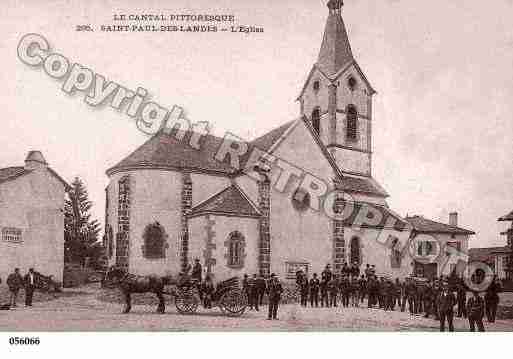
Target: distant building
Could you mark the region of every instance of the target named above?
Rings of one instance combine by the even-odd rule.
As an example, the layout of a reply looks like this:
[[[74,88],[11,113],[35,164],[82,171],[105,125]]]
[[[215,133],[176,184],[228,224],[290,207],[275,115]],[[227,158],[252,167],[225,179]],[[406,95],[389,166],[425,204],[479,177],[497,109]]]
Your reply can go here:
[[[510,278],[507,271],[507,265],[508,263],[510,250],[508,246],[501,247],[473,248],[469,249],[470,261],[473,262],[479,262],[487,264],[493,272],[500,279],[505,279]]]
[[[455,248],[458,252],[467,254],[468,250],[469,236],[476,234],[472,231],[458,227],[458,215],[455,211],[449,215],[449,224],[438,222],[419,216],[413,216],[405,218],[413,226],[411,238],[414,239],[422,235],[426,235],[433,238],[439,246],[438,248],[427,242],[423,244],[421,240],[416,247],[416,251],[424,251],[428,256],[431,252],[440,254],[435,262],[431,263],[422,263],[414,260],[414,273],[418,276],[432,277],[446,274],[456,271],[457,274],[461,274],[465,267],[465,262],[461,261],[458,263],[451,263],[447,260],[450,254],[445,250],[447,246]],[[447,263],[450,267],[446,269],[444,266]]]
[[[17,266],[23,273],[32,267],[37,271],[45,275],[52,275],[57,281],[62,281],[64,260],[64,217],[62,211],[65,199],[65,191],[69,186],[58,174],[49,167],[41,152],[37,151],[31,151],[26,158],[24,166],[9,167],[0,169],[0,274],[4,281],[6,277]]]
[[[499,221],[506,222],[511,222],[511,226],[506,231],[501,233],[501,235],[505,235],[507,239],[507,246],[505,249],[507,253],[502,253],[502,260],[503,266],[505,273],[506,278],[509,280],[513,280],[513,210],[510,213],[498,219]]]

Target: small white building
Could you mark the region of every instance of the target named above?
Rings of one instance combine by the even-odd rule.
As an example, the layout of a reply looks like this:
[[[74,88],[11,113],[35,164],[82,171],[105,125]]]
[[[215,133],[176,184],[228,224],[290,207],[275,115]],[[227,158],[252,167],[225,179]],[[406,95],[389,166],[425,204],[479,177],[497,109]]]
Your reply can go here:
[[[66,190],[69,186],[58,174],[49,167],[41,152],[37,151],[30,151],[26,158],[24,166],[0,168],[0,277],[4,280],[17,266],[23,274],[32,268],[44,275],[52,275],[57,281],[62,281],[64,261],[64,219],[63,210]]]

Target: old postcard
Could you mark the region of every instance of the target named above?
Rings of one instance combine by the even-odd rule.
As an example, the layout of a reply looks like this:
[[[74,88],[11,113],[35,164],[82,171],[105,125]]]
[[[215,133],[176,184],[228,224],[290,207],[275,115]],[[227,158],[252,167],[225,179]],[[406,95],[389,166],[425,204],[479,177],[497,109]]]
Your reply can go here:
[[[0,133],[0,331],[8,332],[10,346],[38,346],[42,338],[18,332],[134,331],[379,332],[513,332],[513,26],[512,0],[481,1],[251,0],[110,0],[5,0],[0,3],[2,110]]]

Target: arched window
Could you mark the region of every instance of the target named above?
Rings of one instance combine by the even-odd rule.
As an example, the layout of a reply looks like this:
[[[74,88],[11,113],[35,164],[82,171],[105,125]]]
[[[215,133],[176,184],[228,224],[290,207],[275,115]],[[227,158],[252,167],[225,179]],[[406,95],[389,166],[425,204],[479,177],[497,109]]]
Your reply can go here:
[[[244,266],[245,250],[245,242],[244,237],[239,231],[235,231],[230,234],[228,240],[225,244],[228,250],[226,255],[227,259],[227,263],[228,267],[235,268],[241,268]]]
[[[398,238],[396,237],[392,237],[391,240],[391,267],[394,268],[399,268],[401,267],[402,253],[400,247],[400,243]]]
[[[357,237],[353,237],[350,242],[350,264],[357,263],[357,265],[361,265],[361,256],[360,239]]]
[[[357,116],[357,110],[355,106],[350,104],[347,108],[347,117],[346,138],[349,140],[353,140],[351,141],[357,140],[357,129],[358,125]]]
[[[319,135],[320,133],[320,110],[319,108],[315,108],[312,113],[311,122],[312,120],[312,126],[315,132]]]
[[[147,225],[144,231],[143,236],[144,244],[142,248],[144,257],[150,259],[158,259],[165,258],[166,240],[166,236],[164,228],[157,222]]]

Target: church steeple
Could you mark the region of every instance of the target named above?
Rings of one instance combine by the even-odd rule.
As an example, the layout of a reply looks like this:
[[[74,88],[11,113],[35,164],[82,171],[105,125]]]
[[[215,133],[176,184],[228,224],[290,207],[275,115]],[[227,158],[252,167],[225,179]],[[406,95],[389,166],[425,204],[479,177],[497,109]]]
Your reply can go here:
[[[327,4],[329,11],[329,15],[326,24],[322,43],[317,62],[318,67],[327,75],[330,76],[334,75],[345,65],[354,60],[346,29],[341,14],[341,10],[343,6],[343,0],[330,0]]]
[[[375,92],[361,69],[354,58],[342,16],[343,0],[328,0],[327,5],[329,11],[319,55],[308,76],[304,86],[298,98],[300,105],[300,113],[310,124],[327,150],[331,153],[340,169],[348,175],[372,177],[372,98]]]

